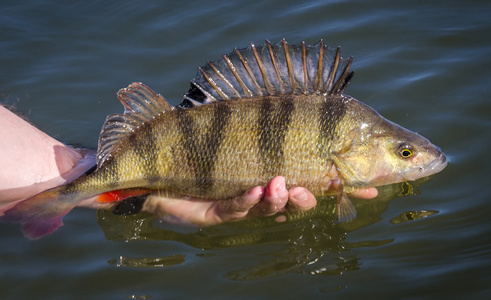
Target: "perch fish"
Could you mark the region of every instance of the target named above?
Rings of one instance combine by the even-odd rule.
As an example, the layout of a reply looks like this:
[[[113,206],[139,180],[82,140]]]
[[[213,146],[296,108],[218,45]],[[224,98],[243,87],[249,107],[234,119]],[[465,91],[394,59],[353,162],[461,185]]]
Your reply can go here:
[[[229,55],[201,67],[179,106],[171,107],[163,97],[141,83],[134,83],[118,92],[118,97],[125,109],[123,114],[108,115],[99,138],[96,170],[62,186],[48,190],[21,202],[7,211],[1,220],[20,222],[26,236],[35,239],[52,232],[62,225],[62,217],[84,199],[100,195],[101,199],[111,193],[131,195],[163,190],[182,195],[205,199],[229,199],[240,195],[252,187],[265,184],[274,176],[284,176],[288,188],[295,186],[307,187],[315,196],[337,195],[337,211],[340,221],[348,221],[356,216],[356,211],[346,194],[360,188],[372,187],[405,181],[411,181],[437,173],[446,166],[447,160],[441,150],[423,137],[384,118],[367,105],[343,93],[353,75],[350,69],[352,58],[341,59],[339,48],[329,48],[321,41],[315,45],[290,45],[283,40],[276,44],[268,42],[260,46],[251,45],[244,49],[236,49]]]

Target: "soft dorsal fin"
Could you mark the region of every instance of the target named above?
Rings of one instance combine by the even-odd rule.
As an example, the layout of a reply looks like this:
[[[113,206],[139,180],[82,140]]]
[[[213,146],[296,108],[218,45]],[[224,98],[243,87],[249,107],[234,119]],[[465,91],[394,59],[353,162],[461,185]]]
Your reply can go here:
[[[127,88],[120,89],[117,94],[120,101],[123,105],[125,109],[124,114],[113,114],[108,116],[102,128],[98,144],[97,165],[100,166],[110,157],[112,152],[123,138],[137,129],[144,124],[149,122],[166,111],[170,111],[172,108],[160,94],[157,94],[145,85],[138,82],[130,84]]]
[[[345,59],[341,58],[339,48],[330,48],[325,45],[322,40],[316,45],[307,45],[303,42],[299,45],[289,45],[284,39],[276,44],[271,44],[268,40],[264,45],[257,47],[251,43],[249,48],[241,49],[236,49],[229,55],[223,55],[223,59],[212,62],[208,61],[206,65],[199,68],[198,74],[191,82],[191,88],[184,96],[183,102],[179,105],[186,108],[217,101],[262,96],[285,94],[301,94],[320,93],[339,94],[343,92],[353,75],[349,69],[353,58]]]

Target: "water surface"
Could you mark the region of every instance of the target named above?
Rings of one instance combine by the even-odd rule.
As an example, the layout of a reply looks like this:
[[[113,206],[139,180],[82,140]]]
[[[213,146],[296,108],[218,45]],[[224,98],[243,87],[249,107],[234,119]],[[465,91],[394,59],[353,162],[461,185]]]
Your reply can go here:
[[[250,42],[261,44],[266,38],[276,43],[283,37],[293,44],[304,41],[312,45],[322,39],[330,46],[341,46],[342,57],[354,56],[355,77],[345,92],[373,107],[386,117],[427,137],[448,155],[451,163],[444,171],[427,182],[413,186],[396,185],[385,188],[377,200],[355,202],[361,216],[353,223],[335,224],[327,201],[308,215],[293,217],[281,225],[268,218],[199,229],[167,224],[146,215],[117,216],[109,212],[76,209],[65,217],[63,227],[55,233],[35,242],[25,239],[15,224],[0,224],[0,299],[126,299],[176,299],[198,295],[202,298],[345,298],[384,296],[392,298],[482,298],[490,293],[491,231],[489,200],[491,129],[490,81],[491,77],[491,4],[486,1],[278,1],[189,2],[157,1],[147,3],[107,1],[7,1],[0,3],[0,102],[14,105],[38,127],[63,142],[95,148],[102,123],[108,114],[123,111],[114,94],[133,81],[141,81],[160,93],[173,104],[179,103],[198,67]]]

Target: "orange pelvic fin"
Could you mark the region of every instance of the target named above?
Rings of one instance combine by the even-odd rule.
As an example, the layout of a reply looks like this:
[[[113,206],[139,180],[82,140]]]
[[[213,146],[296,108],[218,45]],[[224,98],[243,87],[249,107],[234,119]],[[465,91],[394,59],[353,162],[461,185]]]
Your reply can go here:
[[[152,192],[152,190],[144,189],[124,189],[122,190],[116,190],[104,193],[97,196],[97,200],[100,202],[107,203],[120,201],[130,197],[141,196],[139,195],[147,194]]]

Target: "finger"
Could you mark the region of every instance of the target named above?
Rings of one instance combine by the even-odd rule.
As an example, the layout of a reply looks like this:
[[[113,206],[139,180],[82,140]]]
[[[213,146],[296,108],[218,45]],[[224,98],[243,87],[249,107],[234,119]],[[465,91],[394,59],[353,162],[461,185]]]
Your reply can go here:
[[[255,216],[268,216],[273,215],[280,211],[283,211],[285,206],[288,201],[288,196],[289,194],[286,188],[285,178],[278,176],[272,179],[267,185],[265,189],[265,193],[262,200],[254,207],[251,209],[250,213]]]
[[[252,189],[241,196],[233,199],[208,201],[202,199],[184,198],[169,194],[152,193],[147,198],[141,210],[152,213],[160,217],[166,217],[170,215],[185,221],[191,223],[201,226],[207,226],[214,225],[229,221],[237,221],[246,217],[250,209],[262,199],[265,191],[264,187],[259,186]]]
[[[297,187],[290,189],[290,193],[288,205],[288,210],[306,211],[316,206],[317,202],[315,196],[311,192],[304,188],[300,187]]]
[[[249,210],[259,203],[265,193],[265,187],[257,186],[247,192],[243,195],[239,197],[233,199],[221,201],[217,202],[213,210],[210,210],[206,213],[211,217],[214,213],[222,222],[232,221],[236,221],[246,217],[249,212]]]
[[[350,196],[357,198],[364,199],[370,199],[374,198],[378,195],[378,191],[377,189],[372,187],[373,188],[367,188],[355,190],[354,192],[350,193]]]

